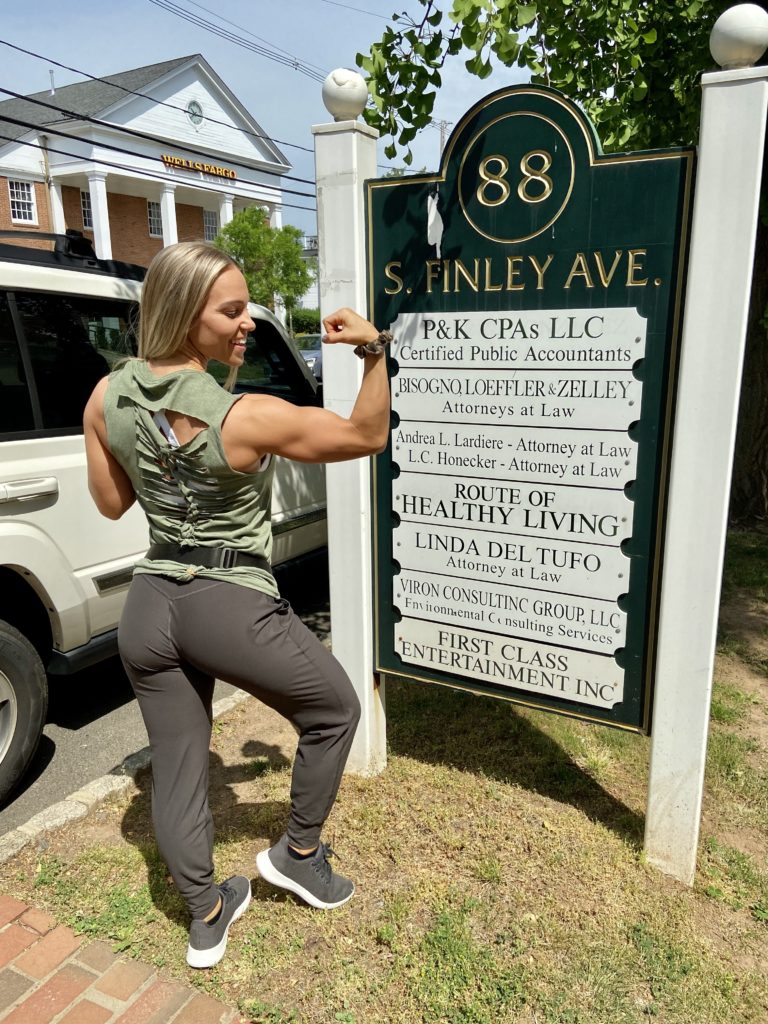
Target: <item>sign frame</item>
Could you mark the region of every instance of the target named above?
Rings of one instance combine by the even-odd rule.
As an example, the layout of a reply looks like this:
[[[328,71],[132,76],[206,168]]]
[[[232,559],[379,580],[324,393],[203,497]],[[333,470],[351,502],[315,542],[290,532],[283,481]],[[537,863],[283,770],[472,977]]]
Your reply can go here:
[[[388,199],[409,189],[415,203],[422,201],[430,188],[453,196],[460,185],[470,151],[485,130],[526,111],[524,104],[531,104],[536,116],[549,120],[570,151],[572,171],[565,198],[553,218],[520,237],[494,237],[471,222],[465,202],[454,204],[474,229],[486,247],[477,258],[471,253],[464,265],[475,268],[475,281],[479,281],[478,260],[485,259],[486,283],[490,272],[486,254],[503,255],[509,245],[525,247],[514,250],[515,258],[532,254],[530,246],[548,231],[554,233],[576,189],[593,196],[593,190],[577,177],[580,157],[589,176],[613,168],[615,181],[631,180],[634,168],[673,168],[666,176],[678,190],[674,199],[668,199],[675,209],[674,238],[666,240],[668,280],[654,279],[657,295],[664,294],[663,308],[649,329],[648,344],[658,344],[663,333],[663,350],[656,353],[653,385],[654,423],[643,422],[647,411],[641,416],[642,434],[637,442],[639,462],[642,457],[646,546],[643,551],[633,550],[630,539],[628,553],[631,566],[644,559],[641,593],[632,593],[633,606],[627,612],[635,617],[631,656],[632,684],[634,688],[631,713],[608,714],[565,700],[527,693],[405,663],[394,650],[392,511],[393,441],[375,461],[373,476],[374,588],[374,666],[379,673],[497,697],[521,705],[546,710],[631,731],[649,733],[653,698],[653,681],[663,549],[664,513],[668,480],[683,295],[691,209],[694,151],[688,148],[604,155],[592,124],[575,104],[554,90],[526,85],[509,87],[486,97],[467,112],[451,136],[438,173],[391,179],[373,179],[366,182],[366,204],[369,308],[373,321],[387,328],[393,324],[392,312],[442,313],[466,312],[466,307],[442,310],[434,305],[434,292],[426,285],[434,285],[440,273],[433,275],[430,267],[418,281],[423,285],[421,308],[415,311],[408,290],[413,291],[416,278],[398,265],[399,289],[394,276],[383,275],[379,241],[379,219]],[[632,308],[621,303],[606,285],[602,297],[586,293],[584,288],[568,296],[569,303],[540,307],[542,315],[575,309]],[[521,305],[524,291],[517,287],[507,290],[505,310],[521,314],[537,307]],[[546,112],[550,103],[574,130],[575,142]],[[629,254],[626,293],[645,271],[632,268]],[[626,253],[649,252],[634,235],[623,248]],[[485,159],[491,181],[498,182],[500,166],[487,163],[499,157],[492,156]],[[475,131],[465,148],[457,171],[454,155],[462,140]],[[574,277],[583,279],[582,270],[590,271],[586,255]],[[601,261],[592,277],[608,277]],[[393,385],[397,386],[397,369],[389,359]],[[568,253],[584,254],[570,239]],[[532,180],[542,168],[540,162],[530,167]],[[500,103],[502,114],[494,118],[491,108]],[[492,202],[500,185],[491,185],[489,196]],[[407,195],[400,206],[412,213]],[[448,240],[452,231],[449,223],[443,238]],[[462,233],[453,220],[456,237]],[[643,618],[640,626],[636,625],[641,610]],[[649,451],[652,440],[655,444],[653,454]],[[459,291],[458,274],[454,294]],[[647,379],[642,386],[647,394]]]

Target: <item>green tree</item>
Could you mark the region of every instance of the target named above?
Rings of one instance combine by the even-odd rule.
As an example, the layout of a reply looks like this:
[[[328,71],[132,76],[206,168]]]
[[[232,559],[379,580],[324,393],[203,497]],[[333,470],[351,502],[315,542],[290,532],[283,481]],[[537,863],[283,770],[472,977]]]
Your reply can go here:
[[[319,308],[297,308],[293,310],[292,319],[293,332],[296,334],[305,334],[320,333],[322,329],[321,326]]]
[[[429,125],[445,62],[463,56],[468,71],[484,79],[491,73],[494,63],[528,69],[532,82],[553,87],[581,103],[593,122],[606,152],[696,144],[700,113],[699,75],[714,66],[708,44],[712,24],[736,0],[436,0],[419,0],[420,18],[404,13],[395,16],[369,54],[356,56],[367,77],[372,102],[365,119],[391,139],[384,152],[392,160],[401,146],[406,164],[412,163],[409,146],[419,130]],[[761,207],[731,500],[733,519],[768,519],[768,152],[764,164]]]
[[[697,132],[699,95],[697,80],[702,70],[713,65],[707,44],[712,23],[734,0],[433,0],[417,0],[424,11],[418,19],[405,13],[392,16],[393,22],[367,55],[357,54],[357,63],[366,73],[373,104],[366,114],[367,120],[393,139],[385,152],[394,159],[398,145],[407,148],[418,130],[429,124],[445,61],[463,53],[467,70],[483,79],[491,74],[493,63],[528,69],[533,83],[551,86],[580,101],[595,124],[605,149],[644,148],[693,143]]]
[[[300,240],[303,233],[292,225],[276,229],[270,226],[266,212],[255,205],[239,213],[221,230],[214,244],[234,258],[245,276],[252,301],[273,309],[276,297],[284,305],[288,313],[292,312],[301,296],[306,293],[313,280],[314,260],[305,260]]]

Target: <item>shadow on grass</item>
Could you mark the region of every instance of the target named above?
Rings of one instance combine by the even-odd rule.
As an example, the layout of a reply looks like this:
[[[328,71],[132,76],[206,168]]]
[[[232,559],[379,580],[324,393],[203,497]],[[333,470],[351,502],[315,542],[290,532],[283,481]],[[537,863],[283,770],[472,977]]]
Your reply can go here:
[[[641,849],[645,819],[605,790],[590,774],[582,769],[559,744],[508,703],[475,696],[437,685],[420,685],[387,678],[387,715],[389,748],[392,753],[427,763],[445,765],[524,788],[577,808],[589,818],[598,821],[618,834],[633,848]]]
[[[226,765],[218,754],[211,752],[209,756],[209,801],[215,824],[214,863],[216,859],[216,846],[245,837],[254,840],[255,850],[273,842],[285,831],[290,806],[286,801],[242,802],[232,789],[234,785],[252,780],[264,771],[282,769],[291,764],[276,746],[249,739],[242,747],[242,754],[249,759],[238,763]],[[138,773],[135,780],[138,791],[123,815],[121,829],[123,837],[138,849],[145,861],[149,892],[155,907],[171,921],[187,926],[189,917],[186,907],[171,878],[167,867],[155,843],[151,809],[152,768],[147,767]]]

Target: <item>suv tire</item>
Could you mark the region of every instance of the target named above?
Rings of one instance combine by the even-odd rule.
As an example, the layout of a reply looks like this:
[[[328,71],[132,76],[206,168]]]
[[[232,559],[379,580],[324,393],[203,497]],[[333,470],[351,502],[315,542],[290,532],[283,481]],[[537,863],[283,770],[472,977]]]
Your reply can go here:
[[[0,802],[6,797],[20,779],[36,752],[46,718],[48,699],[47,679],[43,664],[33,645],[15,628],[0,619]]]

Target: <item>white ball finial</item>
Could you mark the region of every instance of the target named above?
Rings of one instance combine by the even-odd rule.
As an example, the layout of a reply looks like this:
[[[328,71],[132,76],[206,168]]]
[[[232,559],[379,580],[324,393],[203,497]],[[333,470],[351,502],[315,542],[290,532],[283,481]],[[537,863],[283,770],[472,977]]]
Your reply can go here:
[[[742,3],[725,11],[717,20],[710,34],[710,50],[715,61],[724,69],[729,69],[753,66],[760,58],[768,47],[768,13],[755,3]]]
[[[368,90],[363,78],[358,72],[344,68],[340,68],[331,72],[325,79],[322,89],[322,98],[325,106],[335,121],[354,120],[362,113],[365,107],[368,95]]]

